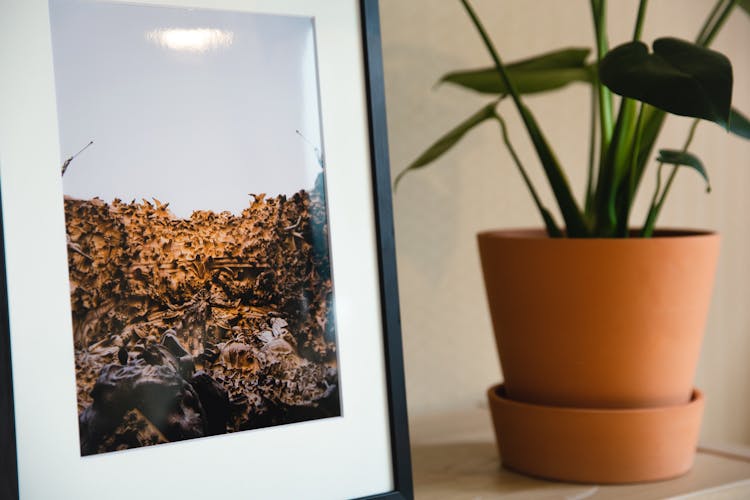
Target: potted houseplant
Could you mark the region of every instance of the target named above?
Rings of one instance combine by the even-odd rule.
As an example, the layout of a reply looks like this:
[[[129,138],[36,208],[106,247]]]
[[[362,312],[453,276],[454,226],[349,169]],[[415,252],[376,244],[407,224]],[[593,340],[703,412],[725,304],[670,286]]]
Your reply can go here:
[[[610,49],[606,33],[606,0],[590,0],[596,43],[594,62],[588,62],[589,49],[568,48],[505,65],[468,0],[461,1],[494,62],[490,68],[449,73],[440,80],[494,97],[491,102],[439,139],[396,177],[396,185],[406,173],[426,166],[454,146],[469,130],[490,119],[500,125],[504,142],[536,205],[545,230],[489,231],[479,234],[480,255],[505,383],[488,392],[504,464],[523,472],[558,479],[597,482],[624,482],[661,479],[685,473],[692,463],[702,410],[702,397],[692,384],[709,303],[718,250],[718,236],[712,232],[657,230],[656,222],[678,171],[691,170],[703,177],[709,190],[707,168],[689,150],[699,120],[711,121],[744,138],[750,138],[750,121],[731,106],[732,70],[728,58],[708,48],[736,4],[750,14],[750,1],[717,0],[694,43],[667,37],[655,40],[651,47],[640,41],[648,1],[640,0],[632,40]],[[566,175],[523,98],[525,94],[554,90],[574,81],[590,82],[598,111],[592,118],[590,160],[584,200],[580,203],[573,197]],[[562,224],[542,201],[510,141],[498,106],[509,100],[520,115],[557,202]],[[683,147],[652,152],[667,114],[686,116],[694,120]],[[645,221],[631,222],[631,210],[643,178],[655,157],[657,182]]]

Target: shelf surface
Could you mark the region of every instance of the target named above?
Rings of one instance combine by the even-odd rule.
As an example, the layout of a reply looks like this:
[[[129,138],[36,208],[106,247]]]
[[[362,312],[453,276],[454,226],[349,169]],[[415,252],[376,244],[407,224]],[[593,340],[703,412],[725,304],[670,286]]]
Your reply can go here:
[[[667,481],[611,486],[572,484],[531,478],[502,468],[495,444],[489,410],[472,411],[412,417],[410,423],[415,494],[416,499],[485,500],[498,498],[514,500],[529,499],[567,499],[571,500],[594,499],[654,499],[675,498],[720,500],[733,499],[750,499],[750,449],[740,446],[730,448],[705,445],[700,446],[693,469],[684,476]]]

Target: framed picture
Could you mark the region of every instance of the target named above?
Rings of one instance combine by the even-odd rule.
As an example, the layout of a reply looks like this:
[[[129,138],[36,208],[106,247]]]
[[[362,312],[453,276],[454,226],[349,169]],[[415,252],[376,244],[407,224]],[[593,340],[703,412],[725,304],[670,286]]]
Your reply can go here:
[[[412,498],[398,304],[377,0],[0,0],[0,176],[2,247],[0,254],[0,496],[4,498],[258,498]]]

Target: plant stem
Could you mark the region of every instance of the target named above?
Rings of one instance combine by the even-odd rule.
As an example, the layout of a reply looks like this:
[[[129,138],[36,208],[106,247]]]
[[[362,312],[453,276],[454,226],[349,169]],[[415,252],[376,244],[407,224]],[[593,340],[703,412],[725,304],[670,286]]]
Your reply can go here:
[[[696,38],[696,43],[702,45],[703,45],[702,41],[706,38],[711,26],[714,24],[722,5],[726,0],[718,0],[711,11],[708,17],[705,21],[699,33]]]
[[[602,237],[612,237],[616,236],[621,225],[618,219],[620,197],[628,191],[622,191],[623,181],[627,182],[628,169],[630,165],[632,138],[635,130],[636,112],[636,100],[624,97],[620,102],[611,142],[602,162],[596,190],[596,234]]]
[[[656,207],[659,194],[661,187],[662,171],[664,163],[660,162],[657,168],[657,181],[650,205],[646,220],[639,236],[646,238],[651,237],[653,232],[655,223],[657,216],[657,212]]]
[[[61,175],[64,176],[71,162],[88,148],[95,143],[92,140],[76,153],[67,159],[63,164],[61,168]]]
[[[658,191],[660,184],[661,170],[664,164],[659,162],[659,167],[657,188],[654,194],[647,218],[641,233],[641,237],[650,237],[653,233],[656,220],[666,199],[668,193],[679,169],[679,165],[673,165],[671,172],[663,191],[656,202]],[[682,150],[684,152],[686,152],[694,138],[695,132],[700,121],[699,119],[695,119],[692,124],[687,138]]]
[[[597,98],[598,92],[592,86],[591,93],[590,126],[589,154],[588,163],[587,181],[585,203],[585,214],[588,220],[592,218],[595,198],[595,191],[594,168],[596,153],[596,139],[597,119],[598,113],[597,106],[598,102]]]
[[[633,150],[631,158],[631,164],[629,170],[629,180],[628,189],[629,199],[632,200],[635,194],[636,186],[637,166],[641,143],[645,103],[640,103],[638,115],[636,123]]]
[[[508,90],[521,117],[543,167],[565,221],[568,236],[575,237],[584,237],[588,235],[588,230],[580,210],[572,193],[567,179],[564,172],[531,113],[523,103],[500,58],[481,21],[467,0],[460,0],[480,35],[493,60],[495,67]]]
[[[517,108],[522,108],[523,104],[517,91],[508,76],[504,66],[498,54],[483,25],[479,19],[476,13],[467,0],[461,0],[464,7],[478,31],[493,61]]]
[[[598,90],[599,94],[600,136],[600,165],[611,140],[613,126],[612,97],[611,91],[605,86],[599,83],[598,72],[595,72],[595,79],[594,83]],[[595,30],[595,34],[597,51],[597,65],[608,51],[608,43],[606,31],[606,0],[591,0],[591,7]]]
[[[621,184],[617,187],[618,191],[615,200],[617,211],[617,235],[624,238],[629,237],[629,219],[636,186],[637,168],[637,161],[640,148],[642,133],[644,109],[644,104],[640,103],[632,138],[632,141],[626,141],[632,144],[632,148],[629,152],[629,163],[625,173],[627,179],[623,178]]]
[[[666,184],[664,190],[661,195],[659,201],[657,205],[657,215],[664,203],[674,180],[679,169],[679,166],[674,165],[671,171]],[[682,150],[684,152],[686,152],[693,139],[697,126],[700,122],[700,119],[695,119],[692,124],[685,144]]]
[[[735,5],[738,0],[729,0],[725,1],[719,0],[719,2],[710,15],[703,27],[696,43],[705,47],[709,46],[723,26]],[[720,8],[719,4],[723,4]],[[716,11],[718,7],[720,11]]]
[[[551,237],[562,237],[562,232],[557,225],[548,209],[543,205],[539,196],[527,172],[510,141],[507,130],[506,123],[499,114],[494,114],[500,126],[504,143],[520,173],[530,193],[537,208],[541,214],[547,228],[548,235]]]
[[[648,0],[640,0],[636,23],[633,36],[633,41],[637,41],[640,39],[642,31]]]
[[[620,237],[627,238],[629,234],[629,221],[632,202],[636,183],[638,159],[642,134],[642,128],[644,108],[641,102],[632,134],[632,143],[629,139],[624,143],[632,145],[626,153],[630,161],[625,161],[622,183],[618,185],[617,174],[612,188],[616,190],[614,201],[617,212],[617,223],[616,234]],[[641,38],[648,0],[640,0],[633,35],[633,41],[637,41]],[[626,99],[624,99],[619,113],[627,113]],[[617,160],[614,165],[616,172],[619,167]],[[628,130],[624,129],[626,138]],[[618,150],[620,142],[618,140]]]

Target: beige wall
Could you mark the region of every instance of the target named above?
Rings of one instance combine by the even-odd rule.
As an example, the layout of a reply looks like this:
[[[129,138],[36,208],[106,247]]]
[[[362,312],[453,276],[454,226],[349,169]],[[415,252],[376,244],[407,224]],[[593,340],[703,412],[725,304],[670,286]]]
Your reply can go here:
[[[499,138],[497,126],[489,123],[471,133],[458,147],[427,170],[407,176],[394,197],[394,202],[409,411],[419,414],[484,405],[484,389],[501,378],[484,295],[475,240],[477,230],[500,227],[539,226],[540,222],[529,197]],[[718,229],[724,237],[721,261],[697,381],[708,397],[702,438],[718,442],[750,442],[750,265],[750,143],[731,137],[711,123],[701,124],[692,150],[707,164],[714,191],[706,196],[701,179],[690,171],[679,175],[661,221],[662,225]],[[432,89],[439,76],[451,70],[489,65],[489,58],[457,0],[381,0],[381,10],[390,148],[393,174],[399,172],[433,140],[480,107],[487,99],[448,86]],[[475,0],[475,5],[506,62],[562,46],[592,46],[592,38],[587,0]],[[577,193],[583,191],[587,149],[588,91],[581,83],[552,95],[527,99],[566,168]],[[662,0],[652,3],[644,30],[645,41],[667,34],[692,40],[713,2],[709,0]],[[737,10],[713,46],[731,56],[735,69],[735,106],[750,115],[750,18]],[[513,108],[507,103],[500,108],[509,119],[511,137],[549,202],[546,184]],[[631,35],[637,0],[610,1],[610,31],[612,43],[622,43]],[[671,117],[660,144],[664,147],[681,147],[690,121]],[[641,196],[652,193],[654,172],[650,169]],[[643,206],[639,206],[633,221],[642,222]]]

